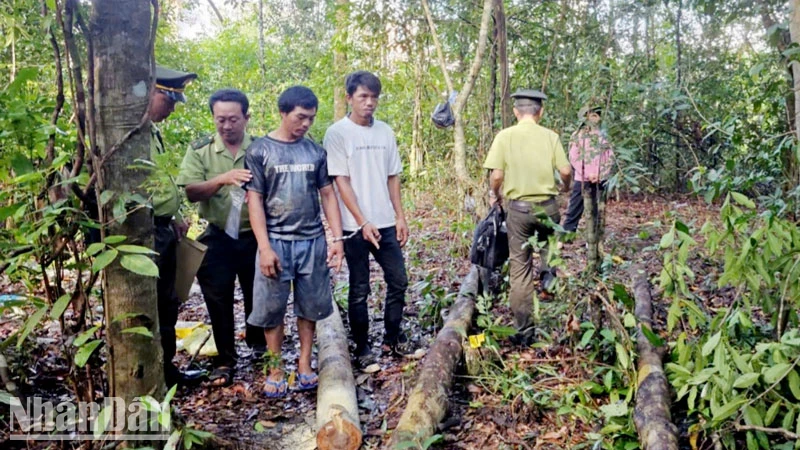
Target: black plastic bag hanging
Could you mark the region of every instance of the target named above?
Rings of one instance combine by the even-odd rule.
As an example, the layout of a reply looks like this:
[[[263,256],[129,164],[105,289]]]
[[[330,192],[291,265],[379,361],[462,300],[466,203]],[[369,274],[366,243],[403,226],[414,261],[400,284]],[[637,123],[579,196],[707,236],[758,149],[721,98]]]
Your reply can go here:
[[[452,91],[447,101],[446,102],[437,104],[431,116],[431,120],[437,127],[442,129],[450,127],[455,123],[455,118],[452,110],[452,106],[457,98],[457,91]]]

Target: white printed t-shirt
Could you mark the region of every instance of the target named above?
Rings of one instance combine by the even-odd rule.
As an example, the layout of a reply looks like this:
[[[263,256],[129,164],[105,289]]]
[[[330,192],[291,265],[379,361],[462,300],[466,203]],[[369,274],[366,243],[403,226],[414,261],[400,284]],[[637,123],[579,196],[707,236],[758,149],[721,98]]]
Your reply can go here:
[[[375,119],[371,126],[362,126],[345,117],[328,128],[323,141],[328,156],[328,172],[330,176],[348,176],[358,204],[365,219],[380,229],[396,225],[395,213],[390,197],[387,182],[389,176],[400,175],[402,167],[394,133],[386,123]],[[344,231],[355,231],[359,225],[338,195]]]

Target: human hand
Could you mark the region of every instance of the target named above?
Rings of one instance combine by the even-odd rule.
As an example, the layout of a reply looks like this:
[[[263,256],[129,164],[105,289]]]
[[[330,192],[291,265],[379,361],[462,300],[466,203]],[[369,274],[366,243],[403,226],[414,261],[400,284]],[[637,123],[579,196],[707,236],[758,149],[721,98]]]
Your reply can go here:
[[[409,237],[409,229],[406,221],[404,217],[398,217],[396,224],[396,230],[397,238],[401,248],[405,246],[408,241]]]
[[[279,273],[282,269],[280,263],[279,257],[272,248],[268,246],[269,247],[260,247],[259,252],[260,262],[259,267],[262,273],[267,277],[272,278],[276,278]]]
[[[379,242],[381,238],[381,234],[375,225],[367,221],[363,226],[361,231],[363,238],[367,241],[371,243],[378,249],[380,248]]]
[[[187,233],[189,228],[189,224],[184,220],[178,221],[173,219],[172,226],[178,241],[185,237]]]
[[[224,174],[224,179],[223,177],[224,184],[240,186],[245,183],[249,182],[252,178],[252,174],[250,170],[246,169],[232,169]]]
[[[340,241],[332,243],[328,248],[327,263],[329,268],[334,269],[338,273],[341,269],[342,264],[344,257],[343,243]]]

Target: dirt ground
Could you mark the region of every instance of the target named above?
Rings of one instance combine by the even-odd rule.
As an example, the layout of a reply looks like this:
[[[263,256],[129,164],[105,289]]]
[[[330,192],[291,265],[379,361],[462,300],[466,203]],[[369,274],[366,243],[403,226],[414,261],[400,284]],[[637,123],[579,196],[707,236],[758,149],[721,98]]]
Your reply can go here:
[[[314,449],[312,428],[315,418],[316,392],[292,392],[282,400],[269,400],[260,395],[264,377],[261,361],[253,359],[243,340],[244,315],[241,301],[237,301],[238,346],[240,358],[233,386],[225,388],[198,387],[180,389],[173,403],[188,423],[225,439],[272,449]],[[586,442],[585,433],[597,430],[596,426],[559,415],[554,411],[521,404],[517,399],[504,399],[488,391],[472,378],[459,373],[456,379],[448,417],[440,427],[443,440],[438,449],[570,448]],[[418,348],[426,348],[435,337],[435,329],[424,325],[420,312],[431,307],[431,285],[438,289],[435,300],[457,293],[461,278],[469,269],[466,251],[471,235],[471,229],[454,225],[454,219],[430,205],[420,203],[409,214],[411,239],[405,250],[411,288],[407,295],[406,328]],[[674,217],[698,226],[716,210],[696,200],[635,197],[608,201],[604,250],[614,256],[611,276],[622,278],[627,263],[643,263],[652,277],[660,272],[661,256],[655,248]],[[356,373],[360,415],[367,449],[382,448],[388,443],[388,436],[399,420],[420,361],[383,356],[380,361],[381,371],[374,374]],[[57,356],[57,323],[45,325],[36,339],[36,346],[24,355],[12,349],[5,351],[24,380],[20,385],[23,392],[40,394],[53,398],[68,398],[69,392],[64,384],[68,370]],[[521,351],[509,345],[501,348],[502,356],[529,364],[545,362],[558,368],[562,377],[581,377],[580,370],[570,363],[574,355],[562,346],[542,346]],[[381,303],[385,292],[380,269],[372,263],[371,330],[372,341],[379,344],[383,329]],[[560,250],[567,266],[559,277],[578,276],[586,260],[585,241],[580,237]],[[188,302],[183,305],[179,320],[210,322],[199,288],[195,286]],[[284,345],[284,362],[288,371],[295,370],[299,345],[294,318],[288,318]],[[21,325],[22,317],[6,314],[0,318],[0,339],[7,337]],[[346,268],[333,280],[337,301],[346,299]],[[494,311],[506,324],[512,321],[506,306],[498,305]],[[20,288],[0,283],[0,293],[8,293]],[[179,351],[178,363],[185,366],[190,356]],[[194,364],[207,368],[209,360],[201,355]],[[0,423],[0,440],[7,435],[6,424]]]

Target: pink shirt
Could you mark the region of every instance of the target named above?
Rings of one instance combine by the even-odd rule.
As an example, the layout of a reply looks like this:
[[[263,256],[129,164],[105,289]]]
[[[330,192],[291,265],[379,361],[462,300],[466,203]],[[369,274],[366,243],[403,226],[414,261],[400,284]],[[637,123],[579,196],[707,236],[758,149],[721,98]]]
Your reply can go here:
[[[607,179],[610,173],[613,162],[614,154],[611,146],[600,131],[596,130],[582,130],[574,134],[570,144],[569,153],[569,159],[574,169],[574,179],[581,182],[596,178],[596,181]]]

